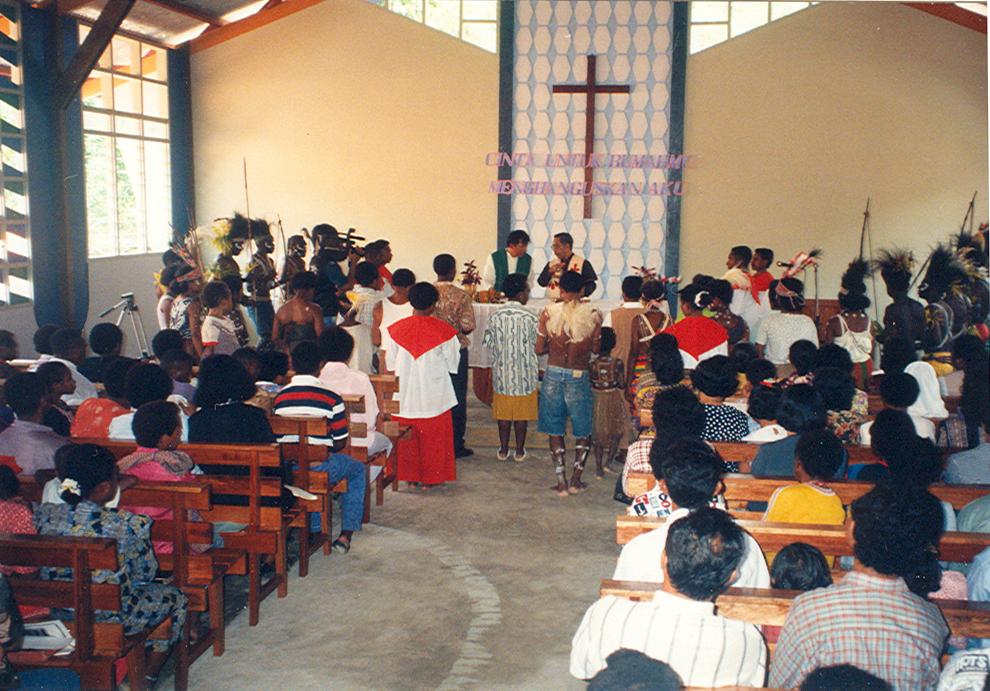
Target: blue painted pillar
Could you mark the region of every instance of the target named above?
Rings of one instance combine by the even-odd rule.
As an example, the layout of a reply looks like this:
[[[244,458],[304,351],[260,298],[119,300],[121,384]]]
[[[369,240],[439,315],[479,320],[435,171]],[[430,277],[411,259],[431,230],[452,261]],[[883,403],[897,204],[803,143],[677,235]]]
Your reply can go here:
[[[689,21],[690,2],[673,2],[672,70],[671,75],[670,104],[670,131],[668,151],[674,154],[684,154],[684,123],[687,61],[688,57]],[[681,197],[672,195],[668,197],[666,213],[666,235],[664,265],[664,273],[669,276],[680,275],[680,243]],[[677,292],[678,286],[668,286],[667,297],[671,313],[676,316],[678,307]],[[683,171],[679,168],[668,168],[667,181],[681,181]]]
[[[504,0],[498,4],[499,12],[499,94],[498,151],[511,152],[513,145],[513,110],[514,98],[513,93],[515,53],[515,4],[513,0]],[[499,194],[497,198],[497,248],[504,247],[511,229],[511,210],[512,196]],[[511,165],[498,166],[498,179],[511,179],[513,170]]]
[[[188,48],[168,50],[170,149],[173,239],[180,240],[190,228],[190,223],[195,217],[194,178],[192,120],[190,52]]]
[[[24,71],[25,119],[29,185],[28,189],[31,230],[35,318],[39,324],[51,323],[82,327],[88,311],[88,264],[83,145],[81,105],[77,97],[65,112],[58,107],[56,97],[59,76],[78,47],[78,28],[75,20],[58,16],[53,5],[45,9],[30,8],[24,5],[21,12]]]

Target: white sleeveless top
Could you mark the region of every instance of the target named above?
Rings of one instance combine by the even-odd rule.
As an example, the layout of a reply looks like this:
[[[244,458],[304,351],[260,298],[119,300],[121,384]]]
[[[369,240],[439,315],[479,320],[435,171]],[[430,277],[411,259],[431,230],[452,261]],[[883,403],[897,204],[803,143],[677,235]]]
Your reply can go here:
[[[872,356],[873,338],[868,327],[866,331],[854,331],[850,330],[843,316],[839,313],[837,316],[842,330],[840,334],[833,338],[833,342],[847,350],[851,357],[853,363],[861,363],[866,361]]]

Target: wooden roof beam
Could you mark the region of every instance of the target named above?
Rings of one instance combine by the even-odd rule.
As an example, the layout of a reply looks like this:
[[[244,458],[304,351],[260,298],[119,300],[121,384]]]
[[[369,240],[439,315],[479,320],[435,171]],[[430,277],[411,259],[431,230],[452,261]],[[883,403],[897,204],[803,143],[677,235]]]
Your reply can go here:
[[[61,14],[67,14],[92,2],[92,0],[57,0],[56,4],[58,13]]]
[[[908,2],[905,5],[952,22],[981,33],[987,34],[987,17],[958,6],[952,3],[932,3]]]
[[[222,27],[210,27],[198,37],[192,40],[189,45],[193,53],[207,49],[280,19],[324,1],[325,0],[284,0],[273,5],[271,1],[256,13],[237,21],[229,23]]]
[[[161,8],[197,21],[208,24],[213,27],[219,27],[227,24],[221,18],[207,14],[196,9],[170,0],[142,0],[147,4]]]
[[[57,93],[57,102],[61,109],[65,110],[79,92],[82,86],[132,7],[136,0],[108,0],[96,21],[59,79]]]

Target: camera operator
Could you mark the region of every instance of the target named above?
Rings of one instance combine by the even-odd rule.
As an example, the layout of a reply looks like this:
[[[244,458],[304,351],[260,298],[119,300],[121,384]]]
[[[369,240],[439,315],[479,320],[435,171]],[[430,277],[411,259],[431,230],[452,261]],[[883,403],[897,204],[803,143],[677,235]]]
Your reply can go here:
[[[317,275],[317,285],[314,300],[322,309],[325,326],[334,324],[340,312],[340,299],[354,284],[354,270],[361,257],[351,242],[342,241],[337,230],[329,224],[319,224],[313,228],[312,235],[314,246],[314,255],[310,263],[310,269]],[[339,263],[346,259],[348,263],[348,272],[346,276]]]

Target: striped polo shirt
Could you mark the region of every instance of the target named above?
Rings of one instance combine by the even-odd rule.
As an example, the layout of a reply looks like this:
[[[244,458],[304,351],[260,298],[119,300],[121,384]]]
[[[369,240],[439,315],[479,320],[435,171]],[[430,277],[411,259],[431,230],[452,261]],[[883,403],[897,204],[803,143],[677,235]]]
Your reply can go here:
[[[342,397],[325,386],[315,375],[295,375],[287,386],[281,389],[273,402],[273,414],[287,416],[324,417],[331,419],[329,436],[314,436],[309,438],[310,443],[331,446],[336,442],[346,442],[348,435],[348,420],[344,403]],[[296,442],[299,438],[295,435],[285,435],[278,438],[278,442]]]

